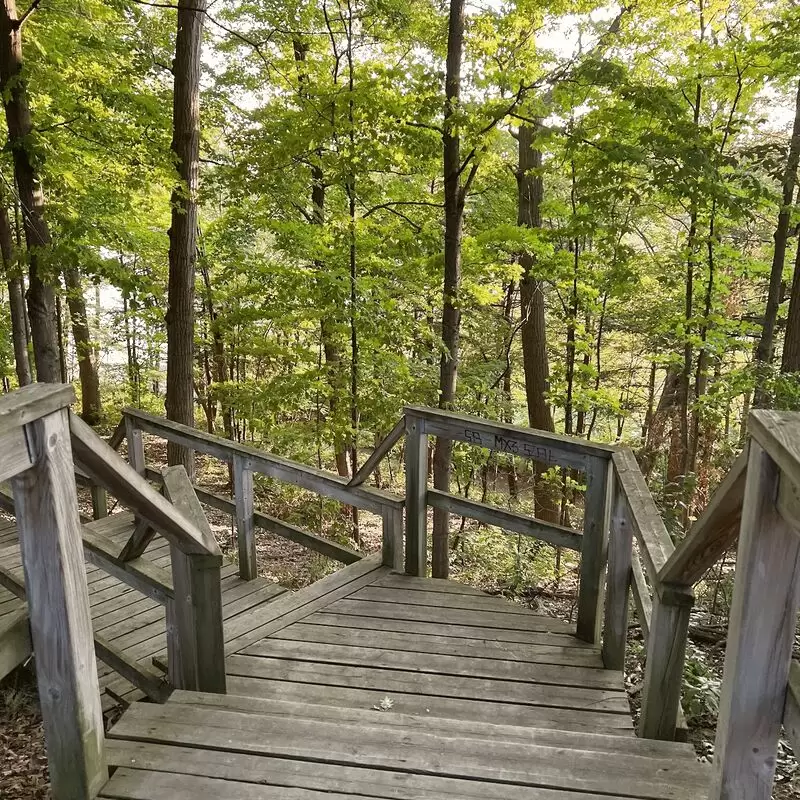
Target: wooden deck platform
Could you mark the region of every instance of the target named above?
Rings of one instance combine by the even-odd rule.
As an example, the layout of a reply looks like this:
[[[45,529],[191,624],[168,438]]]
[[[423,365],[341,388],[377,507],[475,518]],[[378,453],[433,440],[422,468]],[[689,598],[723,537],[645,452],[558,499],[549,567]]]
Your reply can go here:
[[[86,567],[94,634],[123,653],[126,659],[151,676],[154,672],[153,659],[166,662],[166,624],[165,607],[90,563]],[[285,588],[263,578],[247,581],[240,579],[235,563],[228,563],[221,570],[224,625],[226,640],[236,638],[248,624],[256,626],[269,603],[288,592]],[[0,667],[7,666],[5,672],[0,668],[1,678],[30,654],[25,603],[7,588],[0,587]],[[18,537],[13,522],[0,521],[0,579],[20,594],[25,588]],[[118,698],[131,702],[144,697],[144,693],[109,665],[97,660],[104,709],[118,703]],[[88,528],[109,537],[121,548],[130,536],[135,524],[130,513],[119,513],[88,524]],[[168,570],[170,565],[170,549],[165,539],[157,536],[145,551],[145,558],[150,562]],[[16,626],[4,634],[4,619]]]
[[[109,732],[106,752],[114,773],[100,797],[118,800],[199,800],[206,798],[249,800],[335,800],[346,798],[528,800],[693,799],[706,797],[710,771],[697,762],[691,745],[635,738],[621,673],[604,670],[598,649],[576,640],[571,626],[458,583],[402,576],[369,558],[345,568],[299,592],[275,600],[259,614],[244,612],[227,624],[228,695],[175,692],[165,705],[135,703]]]

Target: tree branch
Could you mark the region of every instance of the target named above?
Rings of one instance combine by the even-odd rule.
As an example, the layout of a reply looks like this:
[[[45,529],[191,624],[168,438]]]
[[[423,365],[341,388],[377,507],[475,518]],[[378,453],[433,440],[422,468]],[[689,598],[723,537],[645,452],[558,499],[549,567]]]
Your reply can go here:
[[[24,23],[33,12],[37,9],[40,4],[42,0],[33,0],[30,6],[17,21],[13,23],[13,27],[17,29],[21,28]]]

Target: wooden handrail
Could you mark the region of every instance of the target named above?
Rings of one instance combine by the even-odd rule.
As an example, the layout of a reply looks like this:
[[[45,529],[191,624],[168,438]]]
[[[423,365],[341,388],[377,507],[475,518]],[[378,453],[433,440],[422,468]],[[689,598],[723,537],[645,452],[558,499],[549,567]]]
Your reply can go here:
[[[389,433],[379,444],[364,463],[350,480],[347,486],[352,487],[360,486],[374,471],[378,465],[405,433],[405,416],[403,416]]]
[[[215,538],[207,532],[201,531],[160,494],[85,423],[74,414],[70,414],[70,428],[73,452],[78,463],[98,483],[106,488],[159,531],[173,544],[184,553],[219,555],[221,552]]]

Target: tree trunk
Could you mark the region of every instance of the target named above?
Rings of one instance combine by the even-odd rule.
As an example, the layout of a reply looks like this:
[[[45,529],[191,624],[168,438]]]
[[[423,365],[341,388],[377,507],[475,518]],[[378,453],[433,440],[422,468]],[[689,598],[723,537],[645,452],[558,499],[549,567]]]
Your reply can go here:
[[[197,194],[199,178],[200,110],[200,81],[202,36],[207,0],[178,0],[177,33],[174,66],[173,125],[172,150],[175,158],[179,181],[174,188],[171,197],[172,213],[169,234],[169,270],[168,307],[166,317],[167,343],[167,381],[165,405],[167,418],[190,426],[194,425],[193,378],[195,270],[197,254]],[[169,465],[184,464],[189,474],[193,474],[192,452],[174,443],[168,443],[168,461]]]
[[[23,224],[28,254],[29,284],[27,299],[29,320],[32,334],[37,380],[44,382],[59,382],[61,377],[57,328],[55,291],[51,281],[42,272],[40,254],[51,245],[51,237],[44,216],[44,198],[37,172],[33,165],[27,149],[32,132],[32,124],[23,71],[21,28],[17,16],[15,0],[4,0],[0,6],[0,80],[9,135],[9,143],[13,156],[16,182],[23,213]]]
[[[554,433],[554,423],[546,397],[549,390],[549,364],[547,352],[544,285],[534,274],[535,260],[531,253],[525,252],[518,257],[522,272],[520,283],[522,353],[529,427]],[[521,125],[518,134],[518,169],[516,175],[518,191],[518,226],[534,229],[541,228],[541,204],[543,197],[543,181],[538,171],[541,167],[542,153],[533,146],[535,131],[532,126]],[[549,465],[542,462],[534,462],[534,501],[535,517],[558,524],[560,517],[560,501],[554,488],[547,484],[544,477]]]
[[[781,291],[785,258],[789,235],[792,209],[797,179],[798,163],[800,159],[800,82],[796,97],[795,114],[792,135],[782,185],[782,202],[774,235],[774,249],[762,333],[755,353],[756,371],[756,385],[753,402],[755,409],[765,406],[769,399],[768,393],[764,391],[765,369],[773,360],[775,331]],[[787,326],[786,342],[789,338],[789,330]],[[791,299],[790,301],[790,324],[791,322]]]
[[[76,267],[65,268],[64,274],[67,301],[78,362],[81,391],[81,416],[86,423],[93,426],[100,423],[102,415],[98,369],[94,359],[95,351],[88,322],[84,293],[80,273]]]
[[[781,367],[781,372],[790,373],[800,371],[800,240],[799,238],[796,254],[786,330]]]
[[[453,116],[457,113],[461,87],[461,72],[465,18],[464,11],[464,0],[450,0],[446,67],[443,142],[444,202],[445,229],[442,328],[441,334],[443,347],[440,363],[439,408],[451,409],[455,399],[459,361],[460,311],[458,296],[461,280],[461,253],[465,192],[461,185],[460,138],[457,127],[453,123]],[[434,509],[433,530],[432,575],[444,579],[449,576],[449,513],[440,509]],[[449,492],[452,455],[452,441],[443,437],[437,437],[434,453],[433,475],[435,489]]]
[[[32,382],[27,346],[23,278],[18,272],[14,251],[13,235],[7,210],[4,206],[0,206],[0,251],[7,283],[12,330],[12,339],[17,377],[20,388]]]

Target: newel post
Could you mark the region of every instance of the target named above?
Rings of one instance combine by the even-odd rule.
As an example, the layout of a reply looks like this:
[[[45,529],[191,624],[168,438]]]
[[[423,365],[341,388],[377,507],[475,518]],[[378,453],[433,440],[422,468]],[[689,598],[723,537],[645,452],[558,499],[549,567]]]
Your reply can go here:
[[[254,492],[253,473],[243,457],[234,454],[233,459],[233,487],[236,511],[236,521],[239,567],[239,576],[245,580],[254,580],[258,575],[254,523]]]
[[[406,414],[406,425],[405,469],[406,475],[406,532],[405,565],[406,574],[419,577],[427,577],[427,478],[428,456],[428,437],[424,430],[424,423],[421,418]]]
[[[577,620],[577,637],[592,644],[600,641],[605,584],[604,580],[608,542],[609,492],[610,461],[601,457],[589,457],[587,461],[583,535],[581,552],[580,583]]]
[[[770,800],[800,596],[800,535],[784,520],[775,503],[780,493],[793,490],[790,482],[786,487],[778,486],[786,477],[755,439],[751,438],[723,680],[715,746],[714,775],[709,796],[710,800]]]
[[[25,435],[32,466],[11,479],[25,578],[28,607],[53,798],[57,800],[88,800],[96,796],[108,778],[104,754],[104,733],[72,453],[67,406],[75,400],[71,387],[37,384],[23,390],[31,400],[22,406]],[[6,397],[22,397],[21,391]]]

